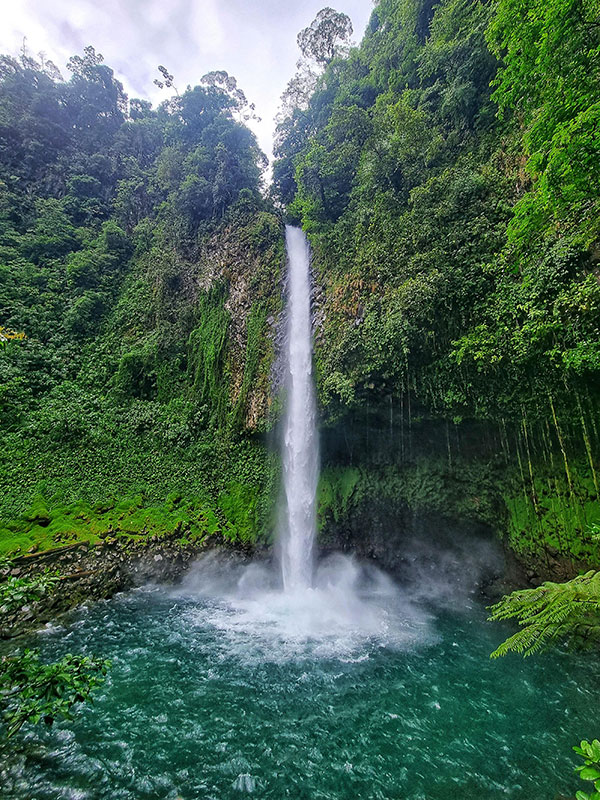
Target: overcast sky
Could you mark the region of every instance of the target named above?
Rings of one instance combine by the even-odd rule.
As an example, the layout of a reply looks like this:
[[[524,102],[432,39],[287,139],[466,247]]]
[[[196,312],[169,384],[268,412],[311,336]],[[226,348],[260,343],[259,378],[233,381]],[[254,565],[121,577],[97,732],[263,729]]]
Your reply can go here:
[[[296,43],[297,32],[308,25],[327,0],[154,0],[2,0],[2,22],[0,26],[0,53],[18,54],[25,36],[28,50],[33,54],[43,51],[68,76],[64,67],[70,55],[81,53],[85,45],[92,44],[124,84],[129,95],[152,100],[155,104],[166,97],[152,82],[158,76],[157,65],[162,64],[174,75],[176,85],[180,91],[188,84],[194,85],[209,70],[224,69],[234,76],[263,121],[250,123],[264,152],[271,156],[273,122],[282,92],[293,73],[299,53]],[[349,15],[353,22],[355,42],[361,39],[373,6],[372,0],[328,0],[333,7]]]

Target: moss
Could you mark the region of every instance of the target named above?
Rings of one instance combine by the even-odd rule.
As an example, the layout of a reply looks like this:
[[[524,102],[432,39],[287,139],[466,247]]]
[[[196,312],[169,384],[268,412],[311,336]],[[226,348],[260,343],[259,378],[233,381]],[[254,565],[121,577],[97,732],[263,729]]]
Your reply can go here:
[[[348,513],[351,499],[361,480],[361,471],[357,468],[349,467],[347,468],[329,468],[323,471],[320,478],[317,501],[319,512],[318,516],[320,528],[324,526],[326,519],[330,513],[336,523]]]
[[[47,504],[43,497],[38,496],[34,500],[26,516],[27,521],[35,525],[38,525],[42,527],[46,527],[52,522],[52,517],[47,507]]]
[[[190,335],[188,343],[189,352],[188,369],[191,374],[194,392],[200,404],[206,404],[209,409],[211,423],[216,426],[224,423],[229,402],[229,382],[225,357],[230,319],[224,307],[225,292],[223,285],[215,287],[200,297],[197,310],[198,323]]]
[[[252,541],[258,525],[258,492],[256,487],[241,484],[233,481],[228,487],[227,491],[221,494],[218,499],[219,507],[226,519],[222,532],[227,539],[233,542],[237,541],[244,542]]]
[[[414,512],[428,513],[435,512],[451,518],[475,521],[499,528],[497,479],[491,467],[482,463],[478,464],[459,462],[451,470],[443,459],[424,459],[402,466],[367,466],[331,467],[324,470],[321,477],[318,499],[320,529],[324,529],[330,520],[338,522],[346,518],[358,509],[376,501],[386,501],[392,509],[407,508]]]
[[[262,361],[270,362],[271,354],[265,343],[264,331],[266,319],[266,309],[262,303],[254,303],[247,320],[247,340],[242,381],[236,402],[230,416],[230,423],[236,428],[240,428],[247,416],[247,403],[249,395],[259,373],[264,379],[268,376],[270,363],[263,364],[263,369],[259,369]]]
[[[600,544],[595,537],[595,527],[600,521],[600,503],[596,494],[594,477],[588,465],[582,461],[572,461],[570,471],[570,485],[565,474],[557,474],[545,464],[535,465],[533,481],[520,482],[516,477],[509,491],[505,492],[504,499],[509,513],[508,538],[511,548],[522,556],[541,556],[548,552],[574,558],[595,565],[600,564]]]
[[[221,535],[231,541],[253,542],[261,535],[258,487],[238,482],[231,482],[215,501],[207,495],[186,496],[181,492],[171,492],[162,500],[149,500],[140,494],[121,498],[118,503],[111,499],[101,502],[90,503],[80,500],[66,505],[54,506],[43,498],[37,497],[32,507],[0,529],[0,554],[22,553],[34,546],[40,550],[81,541],[98,542],[109,536],[117,538],[128,537],[172,536],[180,531],[184,540],[197,542],[211,536]],[[42,518],[40,509],[46,509]]]

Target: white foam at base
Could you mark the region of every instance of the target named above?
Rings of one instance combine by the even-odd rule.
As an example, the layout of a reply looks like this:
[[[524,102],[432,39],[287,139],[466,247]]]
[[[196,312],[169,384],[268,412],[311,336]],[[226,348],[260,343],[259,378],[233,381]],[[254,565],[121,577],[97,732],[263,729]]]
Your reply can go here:
[[[211,626],[222,634],[224,654],[270,661],[312,657],[328,657],[354,661],[364,659],[373,648],[386,647],[396,649],[414,646],[417,642],[430,642],[435,638],[431,630],[429,613],[415,604],[385,573],[373,566],[362,564],[350,556],[334,555],[322,561],[316,569],[313,586],[284,591],[277,585],[277,577],[268,564],[252,563],[245,566],[212,553],[196,563],[177,592],[195,603],[185,609],[186,623],[198,626]]]

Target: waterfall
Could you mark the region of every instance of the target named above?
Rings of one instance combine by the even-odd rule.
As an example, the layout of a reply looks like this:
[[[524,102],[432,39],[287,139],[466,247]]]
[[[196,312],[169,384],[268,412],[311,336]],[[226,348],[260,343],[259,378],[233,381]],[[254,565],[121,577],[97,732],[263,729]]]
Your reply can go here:
[[[319,467],[318,440],[316,426],[316,408],[312,370],[311,293],[310,278],[310,248],[304,233],[298,228],[286,226],[286,240],[288,271],[288,316],[286,346],[286,410],[282,446],[283,478],[285,501],[285,517],[282,523],[280,542],[282,576],[285,591],[311,587],[313,567],[313,549],[316,527],[316,495]]]

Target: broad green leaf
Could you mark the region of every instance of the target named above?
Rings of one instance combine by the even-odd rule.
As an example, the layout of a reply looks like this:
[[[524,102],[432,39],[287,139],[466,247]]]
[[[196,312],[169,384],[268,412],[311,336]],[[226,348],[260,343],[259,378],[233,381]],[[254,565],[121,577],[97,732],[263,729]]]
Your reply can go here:
[[[600,778],[600,771],[594,767],[584,766],[580,772],[580,779],[594,781]]]

